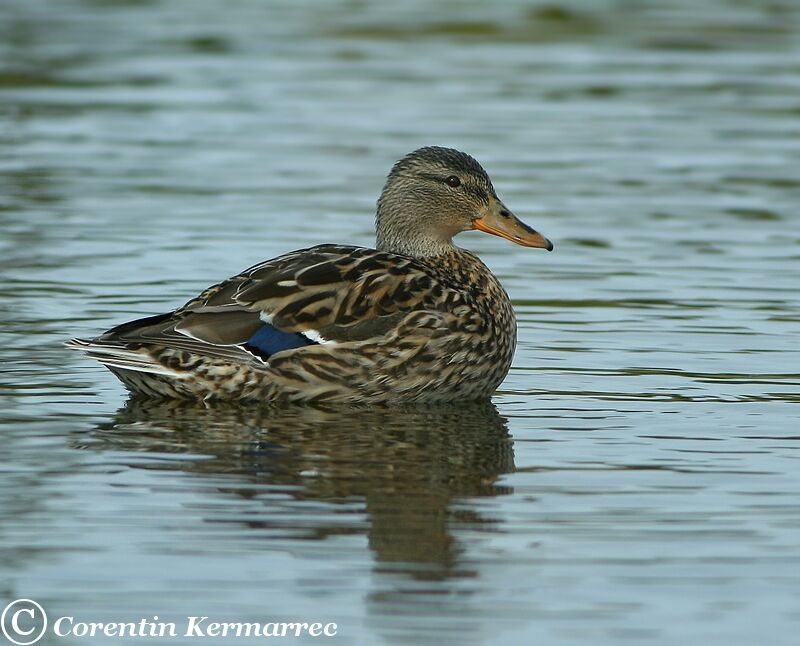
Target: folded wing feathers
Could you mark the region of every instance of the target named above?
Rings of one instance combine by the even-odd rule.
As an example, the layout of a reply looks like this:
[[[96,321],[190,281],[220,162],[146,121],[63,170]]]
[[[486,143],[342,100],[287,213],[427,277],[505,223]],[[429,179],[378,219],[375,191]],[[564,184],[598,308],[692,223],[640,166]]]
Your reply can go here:
[[[123,344],[135,342],[159,345],[226,359],[253,361],[253,356],[241,346],[265,320],[284,332],[301,332],[314,341],[365,340],[369,332],[379,336],[391,331],[406,313],[423,310],[453,311],[459,299],[451,293],[446,297],[428,268],[411,259],[369,249],[334,245],[321,245],[289,254],[255,266],[230,279],[209,288],[177,310],[161,324],[128,329],[121,335],[102,336],[91,342],[75,342],[72,347],[80,347],[102,362],[113,367],[175,375],[173,371],[158,364],[143,351],[126,349]]]
[[[233,297],[239,306],[267,314],[274,325],[282,330],[296,332],[317,331],[332,325],[341,326],[353,325],[369,319],[417,309],[436,309],[444,304],[436,301],[441,294],[431,290],[433,283],[428,269],[411,259],[369,249],[325,245],[299,252],[257,266],[233,280],[239,283]],[[218,304],[218,298],[212,297],[208,302]]]

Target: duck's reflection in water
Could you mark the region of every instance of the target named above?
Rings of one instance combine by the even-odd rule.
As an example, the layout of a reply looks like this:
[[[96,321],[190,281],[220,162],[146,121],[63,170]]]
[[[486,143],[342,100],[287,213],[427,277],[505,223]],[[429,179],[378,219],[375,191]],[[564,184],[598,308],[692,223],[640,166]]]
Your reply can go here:
[[[281,541],[288,535],[304,539],[365,532],[363,523],[331,523],[331,510],[367,514],[366,532],[379,569],[401,569],[420,579],[438,579],[472,574],[459,565],[460,548],[451,531],[454,524],[490,530],[493,522],[469,504],[469,497],[509,494],[511,490],[496,483],[499,475],[513,470],[513,451],[505,420],[490,402],[431,407],[373,408],[287,408],[205,407],[172,402],[133,400],[119,410],[112,422],[94,429],[88,448],[137,453],[131,466],[178,470],[207,477],[225,476],[215,491],[248,503],[247,513],[229,521],[251,529],[282,528]],[[302,512],[302,534],[292,534],[294,514],[284,503],[279,511],[267,509],[276,499],[262,494],[266,491],[280,491],[299,501],[320,501],[331,505],[318,518]],[[160,454],[150,461],[145,454]]]

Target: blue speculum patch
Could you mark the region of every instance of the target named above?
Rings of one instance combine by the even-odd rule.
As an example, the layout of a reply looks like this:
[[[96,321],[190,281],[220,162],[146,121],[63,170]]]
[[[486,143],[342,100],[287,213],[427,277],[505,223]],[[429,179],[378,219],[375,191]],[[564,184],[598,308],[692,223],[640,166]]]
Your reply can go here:
[[[283,332],[266,323],[247,340],[244,345],[268,357],[280,351],[314,344],[316,343],[299,333]]]

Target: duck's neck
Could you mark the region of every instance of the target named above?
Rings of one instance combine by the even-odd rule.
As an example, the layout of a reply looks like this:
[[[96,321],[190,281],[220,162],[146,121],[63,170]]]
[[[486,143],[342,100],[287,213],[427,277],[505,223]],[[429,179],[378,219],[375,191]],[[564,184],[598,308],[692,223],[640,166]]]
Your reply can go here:
[[[376,246],[378,250],[419,258],[424,258],[449,254],[457,250],[450,237],[426,230],[424,226],[420,226],[402,213],[387,213],[385,205],[379,203],[376,219]]]
[[[441,241],[420,235],[414,235],[413,231],[405,232],[401,235],[391,235],[391,232],[384,232],[378,231],[376,249],[417,258],[426,258],[444,255],[454,252],[458,249],[450,240]]]

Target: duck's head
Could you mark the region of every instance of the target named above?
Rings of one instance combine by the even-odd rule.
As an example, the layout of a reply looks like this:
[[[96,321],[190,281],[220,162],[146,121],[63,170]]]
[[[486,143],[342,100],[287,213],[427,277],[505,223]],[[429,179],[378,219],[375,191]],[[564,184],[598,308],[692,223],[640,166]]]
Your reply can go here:
[[[474,158],[454,149],[431,146],[418,149],[404,157],[393,166],[378,202],[376,224],[378,249],[419,257],[442,254],[452,249],[452,237],[461,232],[475,229],[505,238],[519,245],[553,250],[552,243],[516,217],[499,199],[486,172]]]

